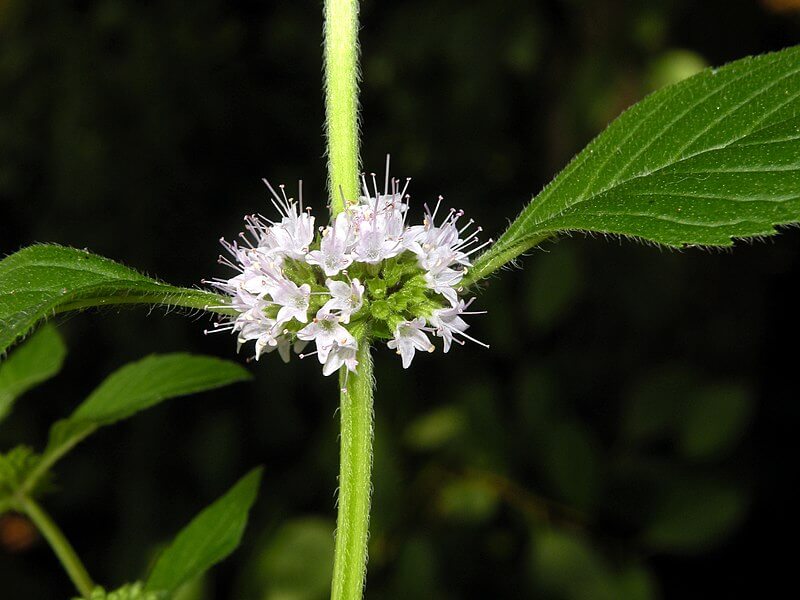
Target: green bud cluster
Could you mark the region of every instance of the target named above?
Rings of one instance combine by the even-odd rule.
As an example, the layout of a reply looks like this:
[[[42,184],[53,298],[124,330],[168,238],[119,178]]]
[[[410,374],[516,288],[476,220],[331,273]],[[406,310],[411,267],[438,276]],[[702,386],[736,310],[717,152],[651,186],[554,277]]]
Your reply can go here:
[[[344,281],[358,279],[365,287],[362,308],[352,316],[347,327],[351,332],[367,329],[372,337],[380,339],[392,339],[394,330],[399,323],[421,317],[427,319],[433,311],[447,306],[446,300],[429,288],[425,279],[425,271],[419,267],[416,255],[406,252],[375,265],[364,263],[354,263],[343,273],[329,279]],[[312,292],[309,304],[309,314],[314,315],[325,303],[329,297],[325,282],[327,278],[320,268],[308,264],[302,261],[286,260],[283,267],[284,275],[298,285],[309,284]],[[294,321],[286,324],[286,329],[294,333],[305,325]],[[277,315],[278,307],[268,307],[267,316],[273,318]]]
[[[72,600],[168,600],[169,596],[163,592],[159,592],[145,591],[144,586],[140,581],[132,584],[127,584],[113,591],[107,592],[101,587],[95,587],[88,598],[75,598]]]
[[[39,463],[40,456],[27,446],[22,445],[16,447],[4,454],[0,453],[0,513],[13,507],[13,496]],[[35,496],[39,494],[49,486],[50,482],[48,477],[43,477],[38,481],[34,490],[27,492]]]

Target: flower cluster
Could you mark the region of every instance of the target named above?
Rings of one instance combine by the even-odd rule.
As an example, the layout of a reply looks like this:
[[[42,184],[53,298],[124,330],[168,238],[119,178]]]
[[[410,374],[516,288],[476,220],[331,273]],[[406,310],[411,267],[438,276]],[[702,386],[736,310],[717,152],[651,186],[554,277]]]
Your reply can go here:
[[[465,339],[476,341],[466,333],[468,326],[462,316],[479,313],[467,311],[472,301],[460,298],[460,283],[470,263],[470,256],[490,242],[478,243],[479,227],[474,227],[472,220],[460,224],[464,212],[451,209],[436,223],[442,200],[440,196],[433,210],[426,205],[422,224],[408,226],[410,196],[406,192],[409,183],[390,178],[387,170],[382,194],[373,174],[370,188],[366,176],[362,176],[363,196],[345,200],[345,207],[328,226],[315,229],[315,217],[303,205],[301,181],[298,202],[287,196],[283,185],[276,190],[265,180],[280,218],[274,221],[260,215],[245,216],[246,230],[236,242],[220,241],[232,258],[221,256],[219,261],[239,273],[230,279],[216,278],[208,282],[231,297],[230,304],[220,307],[236,311],[229,320],[216,324],[212,332],[225,331],[236,333],[239,346],[249,341],[255,341],[255,358],[275,350],[288,362],[292,349],[302,357],[316,354],[326,376],[344,367],[351,372],[356,369],[358,344],[369,337],[389,340],[387,345],[398,352],[406,369],[417,351],[434,351],[429,335],[442,338],[445,353],[454,342],[463,344]],[[315,352],[301,353],[308,342],[315,342]]]

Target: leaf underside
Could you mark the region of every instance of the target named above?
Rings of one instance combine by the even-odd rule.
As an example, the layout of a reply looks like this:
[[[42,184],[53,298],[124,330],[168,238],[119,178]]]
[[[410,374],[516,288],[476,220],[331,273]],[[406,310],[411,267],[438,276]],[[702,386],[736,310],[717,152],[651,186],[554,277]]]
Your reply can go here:
[[[31,331],[38,322],[60,312],[92,307],[125,304],[140,304],[174,306],[203,310],[206,306],[224,304],[224,299],[217,295],[204,291],[177,287],[161,283],[113,261],[92,254],[86,251],[52,245],[36,245],[21,250],[0,261],[0,355],[16,341]]]
[[[624,113],[596,138],[527,206],[495,245],[478,259],[466,283],[472,283],[498,269],[544,239],[569,230],[626,236],[671,247],[732,245],[734,239],[775,235],[777,226],[800,222],[800,46],[783,51],[739,60],[721,68],[708,70],[654,93]]]

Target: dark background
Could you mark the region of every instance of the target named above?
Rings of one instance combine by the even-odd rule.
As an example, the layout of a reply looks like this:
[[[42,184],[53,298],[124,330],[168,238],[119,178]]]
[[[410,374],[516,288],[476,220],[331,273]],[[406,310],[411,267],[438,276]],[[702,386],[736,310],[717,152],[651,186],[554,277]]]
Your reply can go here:
[[[738,243],[735,252],[668,251],[612,239],[573,237],[532,252],[522,269],[498,274],[475,303],[490,313],[473,321],[475,336],[492,344],[491,351],[474,345],[418,358],[407,372],[386,348],[377,349],[375,485],[368,598],[505,598],[624,599],[766,596],[796,582],[798,523],[797,297],[792,285],[800,273],[800,232],[791,230],[762,244]],[[0,254],[40,240],[85,248],[188,287],[225,271],[215,264],[218,237],[236,235],[244,213],[268,210],[261,176],[290,184],[302,176],[309,202],[322,214],[325,197],[320,3],[188,1],[1,2],[0,10]],[[411,176],[416,205],[441,193],[496,236],[529,199],[618,113],[650,91],[698,69],[798,43],[800,3],[792,0],[637,1],[571,0],[481,2],[410,0],[399,3],[367,1],[362,8],[363,154],[366,169],[379,170],[388,151],[397,177]],[[312,360],[284,365],[271,356],[252,367],[255,382],[168,403],[95,435],[58,466],[58,491],[44,501],[99,581],[111,587],[140,577],[159,545],[254,464],[265,464],[265,481],[242,547],[183,598],[310,600],[327,597],[337,463],[336,384]],[[62,375],[26,396],[0,430],[0,449],[24,442],[42,446],[50,422],[64,416],[111,371],[148,353],[185,350],[232,358],[234,339],[202,335],[208,320],[141,310],[112,310],[58,321],[71,351]],[[43,540],[0,547],[0,596],[21,599],[68,598],[71,586]]]

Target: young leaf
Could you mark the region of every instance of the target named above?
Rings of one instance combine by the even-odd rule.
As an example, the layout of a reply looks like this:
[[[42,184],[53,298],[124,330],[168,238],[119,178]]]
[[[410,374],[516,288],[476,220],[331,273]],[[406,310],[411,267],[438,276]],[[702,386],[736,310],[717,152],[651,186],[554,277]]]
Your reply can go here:
[[[66,348],[58,332],[52,326],[45,326],[6,360],[0,363],[0,422],[4,419],[10,411],[15,400],[23,393],[55,375],[59,372],[66,354]]]
[[[163,355],[153,355],[123,367],[108,377],[75,411],[70,417],[54,424],[50,431],[49,440],[38,466],[24,484],[24,491],[28,491],[45,472],[58,460],[81,441],[100,427],[112,424],[167,399],[213,389],[250,378],[250,374],[238,364],[216,358],[178,353]]]
[[[256,497],[261,477],[261,468],[256,468],[250,472],[223,496],[204,510],[183,529],[168,548],[161,555],[154,566],[146,585],[146,590],[172,592],[184,583],[199,576],[212,566],[227,557],[240,543],[247,521],[249,511]]]
[[[0,354],[19,338],[25,335],[40,321],[56,313],[85,308],[121,304],[141,304],[175,306],[197,309],[224,304],[225,300],[215,294],[203,291],[176,287],[159,282],[112,261],[81,250],[52,245],[39,245],[26,248],[0,261]]]
[[[496,244],[479,258],[465,280],[466,285],[477,282],[543,240],[563,231],[582,231],[628,236],[673,247],[732,245],[733,239],[773,235],[777,226],[800,222],[800,45],[780,52],[740,60],[718,69],[710,69],[652,94],[619,117],[566,167],[522,212]]]

